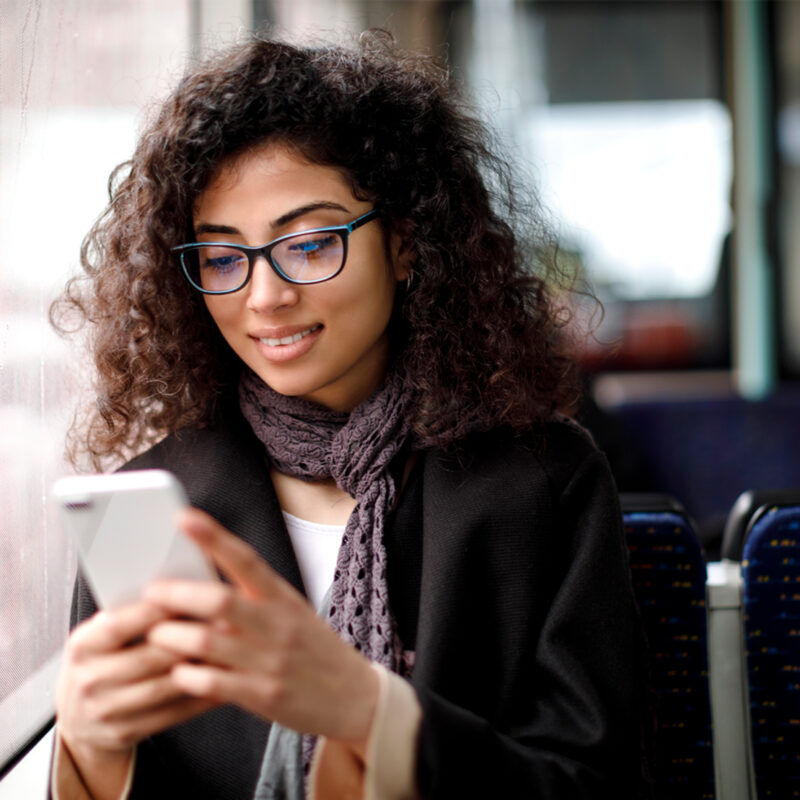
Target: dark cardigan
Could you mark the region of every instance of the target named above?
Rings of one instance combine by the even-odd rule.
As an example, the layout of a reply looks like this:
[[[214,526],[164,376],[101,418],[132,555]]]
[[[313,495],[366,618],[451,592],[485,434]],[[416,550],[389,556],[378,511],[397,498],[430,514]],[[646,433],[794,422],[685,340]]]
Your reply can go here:
[[[421,454],[396,509],[386,522],[389,597],[405,649],[417,650],[413,682],[424,713],[418,748],[417,782],[424,798],[634,798],[639,774],[639,730],[644,678],[643,653],[614,486],[605,461],[585,435],[566,422],[552,422],[525,441],[503,431],[471,436],[457,458],[434,451]],[[125,469],[166,468],[182,479],[192,504],[205,509],[255,548],[278,572],[302,591],[301,577],[270,479],[262,447],[239,417],[226,426],[174,434],[126,465]],[[224,706],[139,744],[133,798],[184,797],[247,800],[253,795],[269,724],[234,707]],[[84,582],[79,579],[73,603],[73,623],[93,613],[95,606]]]

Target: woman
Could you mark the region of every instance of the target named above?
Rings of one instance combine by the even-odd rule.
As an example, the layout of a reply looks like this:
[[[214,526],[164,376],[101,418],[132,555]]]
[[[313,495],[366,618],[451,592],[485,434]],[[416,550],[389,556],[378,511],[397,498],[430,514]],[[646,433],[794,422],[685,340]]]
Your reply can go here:
[[[641,647],[614,489],[604,460],[581,430],[556,414],[573,396],[560,312],[529,262],[547,250],[531,208],[515,205],[508,168],[487,151],[485,130],[465,111],[442,70],[425,58],[402,53],[378,33],[362,36],[357,48],[302,48],[257,39],[194,68],[163,106],[112,189],[110,208],[88,236],[82,253],[89,287],[73,283],[60,309],[78,309],[93,325],[99,401],[80,441],[99,465],[157,442],[124,468],[169,468],[184,482],[194,507],[180,522],[230,583],[163,582],[149,587],[138,604],[99,615],[84,583],[79,580],[57,702],[59,735],[53,776],[56,793],[97,797],[303,797],[570,797],[633,797],[638,778]],[[528,237],[516,237],[511,222],[524,218]]]

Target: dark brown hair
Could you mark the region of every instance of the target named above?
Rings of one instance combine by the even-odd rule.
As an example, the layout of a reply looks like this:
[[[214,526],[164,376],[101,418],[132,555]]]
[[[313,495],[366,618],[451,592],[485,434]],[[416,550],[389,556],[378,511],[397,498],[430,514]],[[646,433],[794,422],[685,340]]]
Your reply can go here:
[[[518,430],[530,428],[575,397],[562,316],[552,298],[543,269],[552,251],[535,203],[521,203],[509,165],[489,148],[489,135],[452,86],[447,71],[431,57],[402,52],[386,33],[368,32],[351,47],[331,46],[300,47],[259,37],[192,67],[143,133],[132,158],[112,174],[109,207],[87,236],[82,247],[83,276],[73,279],[52,309],[53,320],[63,328],[70,313],[90,322],[96,370],[96,406],[72,430],[71,455],[86,451],[96,465],[132,454],[171,430],[211,424],[222,398],[235,385],[240,363],[219,335],[200,296],[189,287],[169,249],[190,237],[193,205],[224,159],[271,140],[291,145],[312,162],[341,169],[358,197],[375,201],[385,229],[403,231],[413,252],[414,275],[409,288],[400,293],[394,339],[413,398],[412,427],[422,445],[446,446],[461,439],[466,430],[506,425]]]

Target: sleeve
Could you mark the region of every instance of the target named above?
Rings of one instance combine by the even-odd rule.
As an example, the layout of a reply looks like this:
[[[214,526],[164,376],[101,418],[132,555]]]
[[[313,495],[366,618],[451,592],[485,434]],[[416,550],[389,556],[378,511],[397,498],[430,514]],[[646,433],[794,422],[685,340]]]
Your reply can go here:
[[[56,731],[50,778],[50,800],[92,800],[91,795],[84,782],[67,748],[61,740],[56,725]],[[136,757],[136,751],[131,760],[125,784],[119,796],[119,800],[127,800],[130,795],[135,767]]]
[[[645,681],[644,641],[633,594],[615,487],[604,458],[592,449],[561,484],[548,475],[549,493],[536,488],[520,500],[509,499],[512,517],[506,513],[501,485],[488,487],[498,496],[490,517],[506,521],[499,525],[475,524],[476,531],[447,554],[469,578],[447,599],[439,602],[437,613],[445,622],[426,636],[432,644],[442,638],[441,654],[454,649],[458,660],[440,660],[415,681],[422,713],[417,759],[417,782],[423,798],[531,798],[548,799],[631,798],[648,795],[641,781],[640,738]],[[440,576],[440,592],[447,592],[447,581]],[[465,494],[460,501],[463,507],[474,501]],[[525,528],[525,535],[507,532]]]
[[[264,721],[233,706],[222,706],[139,742],[136,748],[135,763],[126,797],[132,800],[158,800],[162,798],[191,797],[195,800],[234,800],[250,796],[256,785],[269,727]],[[84,578],[79,574],[72,599],[71,627],[76,625],[93,614],[97,609]]]
[[[380,687],[378,706],[368,740],[365,765],[355,758],[346,746],[322,737],[314,753],[309,778],[309,800],[335,800],[342,797],[362,797],[366,800],[417,800],[415,781],[416,744],[421,716],[421,711],[413,688],[403,679],[375,663],[373,667],[379,675]]]
[[[174,472],[184,484],[192,504],[206,510],[252,545],[285,577],[297,585],[301,581],[288,536],[284,541],[275,533],[283,524],[263,458],[263,448],[244,429],[245,423],[231,419],[231,425],[186,430],[168,437],[126,464],[122,469],[162,468]],[[136,766],[130,796],[132,800],[181,797],[191,797],[195,800],[237,800],[251,796],[257,781],[270,723],[233,706],[227,705],[216,708],[140,742],[137,747]],[[97,609],[86,583],[79,575],[73,594],[71,620],[72,626],[92,615]]]
[[[416,747],[422,713],[415,692],[408,682],[378,665],[374,666],[380,677],[381,684],[378,709],[368,743],[365,778],[365,800],[414,800],[417,796],[415,782]]]
[[[70,630],[93,615],[98,609],[93,596],[84,577],[80,571],[79,571],[76,577],[72,595],[70,621]]]
[[[64,745],[58,733],[58,724],[56,723],[56,732],[51,762],[49,786],[49,796],[51,800],[91,800],[91,796],[68,750]],[[87,583],[79,571],[73,590],[70,619],[70,630],[91,616],[98,610]],[[128,800],[131,794],[136,761],[136,750],[131,761],[126,782],[119,800]]]

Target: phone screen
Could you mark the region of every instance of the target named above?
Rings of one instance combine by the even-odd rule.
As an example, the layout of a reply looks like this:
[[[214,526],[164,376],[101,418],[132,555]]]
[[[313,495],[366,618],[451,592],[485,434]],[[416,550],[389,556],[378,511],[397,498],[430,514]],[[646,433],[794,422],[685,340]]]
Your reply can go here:
[[[165,470],[145,470],[101,475],[68,477],[56,482],[54,493],[58,499],[64,524],[74,538],[83,570],[100,607],[116,607],[136,600],[147,583],[159,577],[198,579],[214,579],[215,575],[199,548],[178,530],[175,524],[176,515],[186,503],[185,493],[176,478]]]

